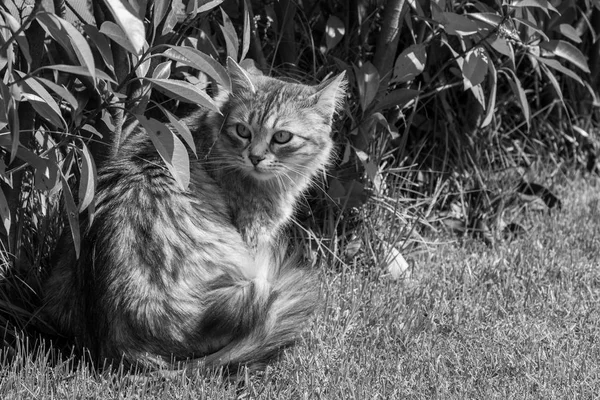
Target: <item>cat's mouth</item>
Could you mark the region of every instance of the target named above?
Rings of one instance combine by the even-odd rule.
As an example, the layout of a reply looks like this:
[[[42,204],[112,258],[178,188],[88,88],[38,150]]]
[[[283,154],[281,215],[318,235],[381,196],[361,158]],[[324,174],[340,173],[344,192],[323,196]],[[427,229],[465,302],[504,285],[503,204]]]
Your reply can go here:
[[[266,181],[271,179],[275,177],[275,176],[272,171],[262,169],[257,166],[250,169],[250,175],[255,179],[259,181]]]

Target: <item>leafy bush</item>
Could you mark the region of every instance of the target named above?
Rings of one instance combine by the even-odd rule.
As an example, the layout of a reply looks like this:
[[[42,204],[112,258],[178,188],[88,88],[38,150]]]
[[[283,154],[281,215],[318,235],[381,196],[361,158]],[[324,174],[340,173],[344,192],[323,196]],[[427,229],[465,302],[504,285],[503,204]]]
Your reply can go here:
[[[190,106],[215,107],[210,95],[215,84],[230,87],[229,75],[222,65],[228,55],[249,68],[312,83],[340,70],[347,70],[351,83],[346,109],[337,122],[338,161],[329,178],[327,188],[315,195],[312,211],[301,215],[311,239],[315,229],[331,238],[328,246],[337,260],[339,246],[356,242],[355,228],[367,215],[377,222],[399,226],[395,234],[384,233],[379,226],[367,227],[370,237],[383,239],[388,248],[404,235],[418,241],[412,223],[431,218],[433,209],[444,206],[455,192],[485,188],[482,170],[530,166],[538,158],[587,164],[598,147],[595,116],[600,63],[592,62],[589,70],[586,55],[597,61],[599,47],[594,34],[600,29],[597,2],[530,0],[435,1],[367,0],[338,1],[160,0],[45,1],[13,0],[0,5],[0,178],[0,214],[3,222],[4,272],[28,283],[31,293],[18,295],[23,307],[7,298],[8,310],[23,322],[18,310],[33,308],[37,282],[59,235],[63,218],[70,225],[76,247],[79,242],[78,218],[81,212],[93,213],[97,166],[107,161],[128,133],[129,121],[136,120],[144,126],[171,173],[184,188],[189,181],[188,148],[195,151],[190,131],[176,117]],[[376,200],[361,209],[370,197]]]

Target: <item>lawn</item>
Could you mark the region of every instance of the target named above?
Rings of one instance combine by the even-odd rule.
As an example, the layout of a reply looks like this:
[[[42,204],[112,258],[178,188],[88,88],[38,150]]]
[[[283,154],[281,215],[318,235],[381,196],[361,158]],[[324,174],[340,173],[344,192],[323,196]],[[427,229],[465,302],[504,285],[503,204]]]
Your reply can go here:
[[[390,399],[528,399],[592,398],[600,394],[600,200],[599,180],[563,182],[556,191],[563,201],[563,210],[549,214],[532,211],[524,216],[533,227],[522,237],[489,246],[472,239],[457,240],[449,236],[433,237],[427,252],[407,256],[411,261],[411,277],[394,282],[385,272],[350,263],[339,272],[322,267],[323,311],[318,314],[297,347],[287,350],[280,361],[271,365],[263,374],[247,376],[235,385],[217,375],[209,376],[159,378],[134,376],[111,373],[98,374],[82,366],[74,368],[74,360],[69,358],[52,366],[45,361],[51,356],[40,349],[35,352],[18,350],[12,361],[5,360],[0,383],[0,399],[106,399],[125,398],[148,399]]]

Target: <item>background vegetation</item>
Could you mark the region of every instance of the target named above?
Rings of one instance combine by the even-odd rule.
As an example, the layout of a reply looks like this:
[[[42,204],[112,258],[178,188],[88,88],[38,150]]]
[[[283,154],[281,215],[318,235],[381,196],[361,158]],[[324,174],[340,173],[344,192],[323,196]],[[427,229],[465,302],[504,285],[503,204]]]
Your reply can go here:
[[[531,209],[560,208],[562,201],[553,188],[556,179],[571,170],[598,174],[598,85],[600,78],[600,4],[597,0],[431,1],[380,0],[276,1],[224,0],[108,0],[89,2],[82,0],[12,0],[0,4],[0,203],[2,259],[0,290],[0,326],[4,326],[5,354],[13,354],[23,332],[45,328],[35,318],[41,283],[63,225],[71,224],[76,247],[79,243],[78,214],[85,210],[93,214],[96,171],[119,146],[132,119],[143,124],[179,185],[188,185],[188,149],[195,151],[189,130],[177,122],[177,116],[196,106],[215,107],[210,97],[215,85],[230,86],[229,76],[222,66],[227,55],[265,73],[312,84],[344,69],[351,80],[346,107],[336,122],[337,160],[325,182],[309,196],[292,233],[310,249],[316,263],[324,260],[336,283],[350,270],[399,278],[411,271],[405,257],[416,263],[432,237],[446,231],[496,247],[508,238],[524,236],[535,229],[535,221],[526,217]],[[434,288],[425,285],[420,295],[432,299]],[[364,284],[344,282],[362,293]],[[172,135],[155,135],[159,129]]]

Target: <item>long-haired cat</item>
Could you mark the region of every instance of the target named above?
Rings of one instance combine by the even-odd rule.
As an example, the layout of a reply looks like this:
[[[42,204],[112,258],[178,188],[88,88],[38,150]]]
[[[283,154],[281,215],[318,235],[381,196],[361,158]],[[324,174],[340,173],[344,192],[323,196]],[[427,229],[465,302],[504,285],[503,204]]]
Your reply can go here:
[[[46,282],[44,314],[57,329],[79,346],[87,348],[98,363],[123,361],[127,365],[154,369],[171,367],[178,361],[189,367],[246,365],[258,368],[296,340],[316,306],[317,299],[311,274],[300,268],[295,257],[286,258],[284,246],[278,249],[276,238],[282,225],[289,220],[298,197],[329,159],[332,146],[330,135],[332,118],[344,96],[345,84],[343,74],[324,84],[315,87],[285,82],[272,78],[247,74],[231,61],[229,67],[233,82],[231,93],[222,93],[216,98],[222,113],[203,112],[187,118],[201,152],[197,160],[192,157],[190,186],[184,191],[177,185],[141,128],[124,142],[117,154],[99,170],[95,218],[82,221],[81,257],[77,260],[67,234],[62,244],[63,252]]]

